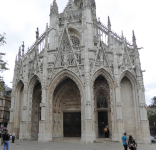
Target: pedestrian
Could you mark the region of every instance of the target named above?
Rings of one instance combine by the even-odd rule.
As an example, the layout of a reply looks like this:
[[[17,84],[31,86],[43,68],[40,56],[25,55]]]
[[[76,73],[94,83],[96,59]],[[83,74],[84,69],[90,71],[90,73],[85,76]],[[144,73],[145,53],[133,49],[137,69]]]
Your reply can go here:
[[[124,136],[122,137],[123,147],[124,145],[124,150],[127,150],[128,145],[128,141],[126,136],[127,134],[128,133],[124,133]]]
[[[14,143],[15,139],[15,132],[13,130],[12,137],[12,143]]]
[[[104,128],[105,138],[107,138],[107,127]]]
[[[109,138],[109,129],[107,125],[107,138]]]
[[[1,145],[5,144],[4,143],[3,139],[4,131],[2,129],[1,136]]]
[[[137,148],[137,144],[131,135],[130,134],[128,143],[129,149],[134,150],[138,149]]]
[[[3,136],[4,145],[4,149],[2,150],[5,150],[7,146],[7,149],[8,150],[9,150],[9,141],[10,135],[8,133],[8,129]]]
[[[1,138],[2,134],[1,136],[1,130],[0,133],[0,144],[1,142]]]

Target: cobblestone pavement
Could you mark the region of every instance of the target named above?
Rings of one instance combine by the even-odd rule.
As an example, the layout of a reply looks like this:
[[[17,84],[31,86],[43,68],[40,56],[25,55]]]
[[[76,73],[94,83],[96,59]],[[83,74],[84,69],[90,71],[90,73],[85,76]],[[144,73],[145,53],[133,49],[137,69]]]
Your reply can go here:
[[[9,149],[12,150],[124,150],[123,145],[122,147],[121,143],[115,143],[111,142],[99,143],[88,144],[82,143],[78,143],[60,142],[49,142],[45,143],[34,141],[17,141],[14,143],[10,143]],[[156,144],[152,144],[148,145],[139,144],[138,146],[138,150],[156,150]],[[4,147],[0,146],[0,150],[3,150],[3,148]]]

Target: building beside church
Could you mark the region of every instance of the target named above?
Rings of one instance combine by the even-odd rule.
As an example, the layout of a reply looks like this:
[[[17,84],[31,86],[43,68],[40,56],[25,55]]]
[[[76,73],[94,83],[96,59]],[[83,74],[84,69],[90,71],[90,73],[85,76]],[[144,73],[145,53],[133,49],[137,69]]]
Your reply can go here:
[[[12,89],[4,85],[3,87],[1,82],[0,84],[1,88],[2,89],[4,89],[0,91],[0,130],[6,129],[8,125],[10,113],[9,108],[10,110],[11,104],[11,95]]]
[[[36,41],[26,52],[24,42],[19,49],[18,57],[16,57],[13,81],[10,114],[9,131],[15,131],[18,139],[28,139],[35,138],[39,141],[51,141],[56,138],[71,137],[81,137],[81,141],[86,143],[93,142],[99,138],[104,138],[104,127],[108,125],[110,132],[110,139],[113,141],[120,141],[124,132],[134,137],[139,142],[150,143],[149,124],[147,117],[147,107],[145,102],[144,85],[138,49],[134,32],[132,35],[132,45],[127,41],[123,34],[119,35],[111,29],[111,23],[108,16],[108,26],[103,25],[97,18],[96,13],[96,4],[94,0],[70,0],[62,13],[58,13],[58,8],[56,0],[54,0],[50,8],[50,25],[46,24],[46,29],[44,33],[39,35],[38,27],[36,33]]]

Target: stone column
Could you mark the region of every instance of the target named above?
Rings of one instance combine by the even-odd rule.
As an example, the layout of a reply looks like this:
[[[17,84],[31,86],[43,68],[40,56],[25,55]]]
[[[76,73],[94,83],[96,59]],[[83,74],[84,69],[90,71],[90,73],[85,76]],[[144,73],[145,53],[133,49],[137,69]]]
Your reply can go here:
[[[140,137],[138,138],[142,139],[143,142],[147,144],[150,144],[151,141],[150,138],[149,123],[147,115],[147,107],[145,101],[145,95],[144,90],[140,88],[138,91],[139,91],[139,101],[140,117],[141,128],[140,131]]]
[[[91,96],[91,86],[90,71],[89,54],[89,49],[93,49],[94,45],[93,27],[92,20],[91,8],[91,4],[89,0],[87,0],[85,4],[84,3],[83,16],[82,23],[84,27],[83,35],[84,39],[85,49],[84,56],[85,54],[84,63],[85,81],[85,88],[84,110],[84,123],[85,133],[83,133],[82,141],[86,142],[87,143],[93,143],[95,139],[94,121],[93,116],[93,100]]]
[[[14,112],[15,108],[14,110],[15,105],[14,107],[15,99],[15,92],[14,87],[12,91],[11,102],[11,108],[9,109],[10,111],[10,118],[9,122],[13,122],[14,120]]]
[[[27,114],[27,97],[28,89],[26,81],[24,85],[23,96],[23,100],[22,113],[21,111],[22,115],[22,119],[20,123],[20,130],[19,139],[22,140],[28,136],[28,129]]]
[[[114,136],[114,140],[122,141],[121,140],[121,136],[122,138],[124,131],[125,133],[124,127],[124,123],[122,115],[122,105],[120,92],[120,88],[119,81],[116,81],[115,87],[116,99],[116,119],[117,125],[118,134],[117,136],[116,131],[113,136]]]
[[[49,113],[49,112],[47,108],[48,103],[47,96],[47,75],[48,77],[47,70],[48,66],[47,64],[48,52],[47,54],[48,46],[48,24],[46,27],[45,45],[44,54],[43,62],[43,66],[42,83],[42,100],[40,105],[41,109],[41,121],[39,123],[39,136],[38,141],[52,141],[52,135],[51,131],[52,125],[51,121],[49,117],[45,117],[50,115],[47,113]]]

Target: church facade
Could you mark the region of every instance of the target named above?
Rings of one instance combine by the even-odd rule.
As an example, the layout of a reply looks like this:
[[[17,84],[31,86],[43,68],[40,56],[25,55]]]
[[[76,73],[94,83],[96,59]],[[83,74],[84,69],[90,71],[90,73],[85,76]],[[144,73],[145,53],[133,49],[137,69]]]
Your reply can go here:
[[[10,132],[14,131],[19,139],[30,139],[35,138],[39,141],[51,141],[55,138],[72,137],[81,137],[81,141],[87,143],[96,141],[99,138],[104,138],[104,128],[108,126],[110,133],[110,139],[113,141],[120,141],[124,132],[132,136],[138,141],[144,143],[150,143],[149,124],[147,116],[147,110],[145,100],[143,76],[140,61],[134,30],[132,36],[132,45],[127,41],[123,34],[119,35],[111,29],[111,23],[108,16],[108,26],[103,25],[96,16],[96,4],[94,0],[70,0],[62,13],[58,13],[58,8],[56,0],[54,0],[50,8],[50,25],[46,24],[46,29],[44,33],[39,35],[38,27],[36,33],[36,42],[25,52],[24,41],[19,50],[18,57],[16,57],[13,81],[11,106],[10,111],[10,119],[8,127]]]

